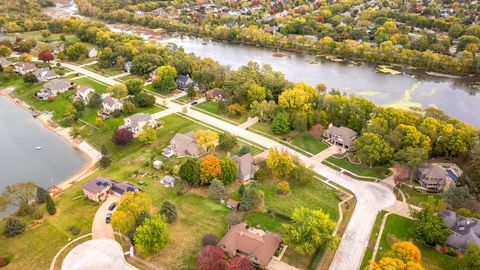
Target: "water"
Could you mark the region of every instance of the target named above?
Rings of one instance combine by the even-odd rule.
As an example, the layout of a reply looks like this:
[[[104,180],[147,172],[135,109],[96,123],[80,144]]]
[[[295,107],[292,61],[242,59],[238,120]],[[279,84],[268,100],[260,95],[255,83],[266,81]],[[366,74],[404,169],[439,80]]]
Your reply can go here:
[[[167,37],[145,27],[120,24],[108,24],[113,31],[142,35],[146,39],[154,39],[164,44],[173,43],[184,48],[186,52],[191,52],[201,57],[209,57],[222,64],[237,68],[253,60],[260,64],[269,64],[276,70],[283,72],[287,79],[294,82],[305,82],[313,86],[323,82],[329,88],[334,88],[346,93],[365,97],[379,105],[401,108],[420,107],[437,107],[449,115],[480,127],[480,97],[477,93],[480,82],[480,78],[448,78],[431,76],[414,70],[407,70],[407,74],[394,75],[378,73],[374,64],[363,63],[341,63],[322,60],[309,55],[286,52],[287,57],[274,57],[275,50],[271,49],[201,40],[196,38],[187,38]],[[63,0],[69,2],[48,10],[48,15],[57,17],[66,15],[68,10],[71,16],[77,16],[77,10],[73,1]],[[315,60],[318,64],[310,64],[311,60]]]
[[[33,118],[31,114],[19,107],[6,97],[0,95],[0,192],[3,192],[5,186],[24,181],[31,181],[44,188],[47,188],[53,184],[57,184],[67,179],[83,168],[87,161],[84,156],[56,134],[42,126],[40,122]],[[42,146],[42,150],[36,150],[36,146]]]

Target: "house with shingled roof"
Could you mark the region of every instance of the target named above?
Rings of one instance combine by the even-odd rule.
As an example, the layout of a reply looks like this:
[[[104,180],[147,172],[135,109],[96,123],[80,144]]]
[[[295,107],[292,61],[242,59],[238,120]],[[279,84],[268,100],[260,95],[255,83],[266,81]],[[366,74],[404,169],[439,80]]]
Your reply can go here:
[[[473,218],[467,218],[459,215],[452,211],[448,210],[444,210],[437,214],[450,229],[451,233],[446,240],[446,245],[456,249],[463,253],[466,253],[468,245],[472,244],[480,246],[480,220]]]
[[[206,153],[202,148],[200,144],[196,141],[194,130],[185,134],[178,133],[171,139],[170,143],[170,147],[173,151],[177,157],[192,156],[190,157],[197,158],[201,156]]]
[[[452,183],[452,181],[449,177],[447,172],[440,164],[430,163],[421,163],[417,169],[417,179],[421,187],[431,191],[438,192],[445,192]]]
[[[121,197],[124,193],[129,192],[137,192],[141,190],[138,186],[128,182],[120,182],[110,178],[101,177],[97,177],[94,179],[89,181],[82,186],[82,189],[85,196],[86,197],[96,202],[102,202],[106,200],[109,194],[113,194]]]
[[[330,124],[328,129],[326,130],[325,131],[323,135],[328,143],[342,147],[350,151],[353,147],[354,142],[358,137],[358,133],[351,129],[343,126],[339,127],[333,126],[335,125]]]
[[[238,179],[242,181],[246,181],[251,180],[254,176],[254,175],[258,168],[255,164],[255,161],[251,153],[248,153],[241,156],[240,157],[236,155],[232,157],[232,160],[236,163],[237,167],[237,175]]]

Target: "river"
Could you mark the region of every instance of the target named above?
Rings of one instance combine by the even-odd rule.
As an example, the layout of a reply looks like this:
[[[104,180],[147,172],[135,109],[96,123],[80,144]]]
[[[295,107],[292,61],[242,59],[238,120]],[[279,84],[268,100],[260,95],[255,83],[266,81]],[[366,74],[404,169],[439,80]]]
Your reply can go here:
[[[31,181],[44,188],[47,188],[53,184],[57,184],[66,180],[79,171],[85,166],[87,161],[85,157],[78,151],[57,135],[46,128],[29,113],[18,106],[8,98],[0,95],[0,192],[3,192],[5,186],[18,182],[27,181]],[[41,146],[42,150],[36,150],[36,146]]]
[[[335,62],[299,53],[285,52],[286,57],[273,57],[276,51],[272,49],[209,41],[187,37],[167,37],[145,27],[119,24],[108,24],[113,31],[142,35],[146,39],[154,39],[164,44],[173,43],[184,48],[186,52],[191,52],[201,57],[209,57],[224,65],[237,68],[251,61],[255,61],[261,64],[269,64],[276,70],[283,72],[288,80],[295,82],[305,82],[314,86],[320,83],[326,84],[328,88],[334,88],[348,94],[352,94],[365,97],[379,105],[401,108],[420,107],[437,107],[449,115],[480,127],[480,95],[477,94],[480,83],[480,78],[456,78],[440,77],[428,75],[421,71],[407,70],[402,74],[394,75],[376,72],[377,65],[365,63],[351,63]],[[50,16],[59,17],[78,16],[78,10],[72,0],[59,0],[63,3],[44,11]]]

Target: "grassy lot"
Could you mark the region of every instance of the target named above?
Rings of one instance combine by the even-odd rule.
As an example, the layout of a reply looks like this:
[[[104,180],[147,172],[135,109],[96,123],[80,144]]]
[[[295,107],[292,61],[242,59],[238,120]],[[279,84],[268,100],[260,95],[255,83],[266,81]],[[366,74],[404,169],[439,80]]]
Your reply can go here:
[[[413,240],[413,231],[412,233],[413,220],[402,217],[392,213],[387,219],[382,237],[380,243],[380,247],[377,256],[377,260],[385,256],[390,249],[391,245],[398,241],[402,241]],[[418,243],[414,243],[420,248],[422,255],[422,265],[428,270],[455,269],[459,262],[459,258],[452,257],[441,253],[430,247],[425,246]]]
[[[238,118],[231,117],[225,114],[223,114],[219,112],[218,103],[210,101],[206,101],[193,106],[192,109],[193,109],[208,113],[212,116],[220,119],[225,120],[232,124],[237,125],[238,125],[244,122],[248,119],[248,115],[245,114]]]
[[[30,32],[25,32],[17,34],[19,35],[25,39],[32,38],[36,39],[40,41],[47,42],[57,41],[61,41],[60,37],[61,35],[62,34],[58,34],[52,33],[50,37],[44,38],[41,36],[42,31],[32,31]],[[71,42],[77,42],[78,40],[76,36],[75,35],[71,35],[65,34],[65,37],[66,41]],[[12,34],[13,36],[16,34]]]
[[[371,168],[362,164],[358,165],[350,162],[347,157],[346,157],[339,159],[332,157],[328,157],[326,160],[331,163],[339,167],[347,170],[360,176],[371,177],[377,178],[380,179],[384,179],[388,174],[388,169],[384,167],[373,167]]]
[[[110,76],[114,76],[119,74],[124,73],[124,70],[116,68],[100,68],[97,63],[90,65],[84,67],[95,72],[97,72],[103,75]]]
[[[249,213],[244,216],[244,221],[252,227],[260,228],[260,229],[272,232],[281,234],[284,232],[283,225],[288,223],[287,222],[280,219],[267,214],[268,213],[256,212],[252,212],[254,213]]]
[[[260,122],[248,128],[253,131],[256,130],[269,135],[273,137],[282,142],[289,142],[293,145],[305,151],[312,154],[316,154],[328,148],[328,145],[321,139],[316,138],[311,135],[308,131],[300,133],[296,131],[292,131],[288,134],[282,136],[273,134],[270,123]]]
[[[182,104],[186,104],[192,102],[197,99],[201,98],[202,97],[202,93],[198,92],[195,92],[195,96],[191,98],[190,98],[186,95],[185,95],[174,100],[176,102]],[[184,92],[182,91],[177,89],[177,91]]]
[[[423,203],[427,202],[428,196],[432,196],[436,198],[441,198],[442,196],[443,195],[432,193],[425,193],[419,192],[407,186],[403,186],[402,189],[408,203],[411,204],[418,206],[422,203]]]
[[[166,92],[158,91],[155,89],[154,89],[152,84],[147,84],[145,87],[145,89],[153,92],[157,94],[165,97],[169,97],[173,96],[182,92],[183,91],[179,90],[178,89],[171,92]]]
[[[126,81],[130,79],[134,79],[138,78],[143,79],[143,77],[138,75],[132,75],[134,74],[130,75],[129,75],[118,78],[118,80],[125,82]]]
[[[64,192],[55,199],[57,209],[57,213],[51,217],[46,212],[44,204],[37,207],[44,212],[44,218],[39,221],[39,226],[30,227],[34,220],[28,217],[22,217],[21,219],[28,224],[30,228],[23,235],[9,238],[0,233],[0,249],[2,254],[10,258],[12,262],[4,269],[37,269],[41,270],[49,268],[51,261],[54,256],[69,240],[91,232],[91,223],[95,214],[97,207],[89,201],[84,200],[82,197],[81,185],[77,184]],[[68,231],[68,228],[74,225],[80,227],[81,231],[79,235],[75,236]],[[0,228],[3,228],[5,220],[0,221]]]
[[[74,78],[74,82],[79,85],[87,85],[93,87],[97,92],[101,93],[105,93],[108,87],[108,85],[88,77],[81,77],[83,78],[75,79]]]
[[[364,256],[360,269],[364,269],[365,267],[371,259],[373,254],[373,252],[378,235],[382,221],[384,216],[387,212],[382,210],[377,216],[370,237]]]

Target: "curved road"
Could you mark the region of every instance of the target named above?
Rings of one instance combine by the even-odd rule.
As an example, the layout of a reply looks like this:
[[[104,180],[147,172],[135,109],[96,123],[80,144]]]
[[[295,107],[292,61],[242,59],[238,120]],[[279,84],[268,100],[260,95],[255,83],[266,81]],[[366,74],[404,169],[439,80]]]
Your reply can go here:
[[[187,115],[193,118],[258,144],[268,148],[288,149],[293,154],[299,157],[308,166],[317,173],[353,192],[357,199],[357,203],[356,207],[340,243],[330,269],[336,270],[359,269],[377,215],[379,211],[394,204],[397,199],[390,189],[376,183],[359,181],[338,172],[326,166],[275,141],[203,113],[192,109],[188,109]],[[76,72],[84,74],[109,85],[119,83],[109,78],[104,76],[74,65],[62,63],[62,65]],[[172,113],[180,112],[184,106],[171,101],[172,97],[167,103],[168,109],[157,115],[158,118],[165,116]],[[159,105],[163,105],[164,99],[156,96],[156,101]],[[191,105],[184,105],[188,107]]]

